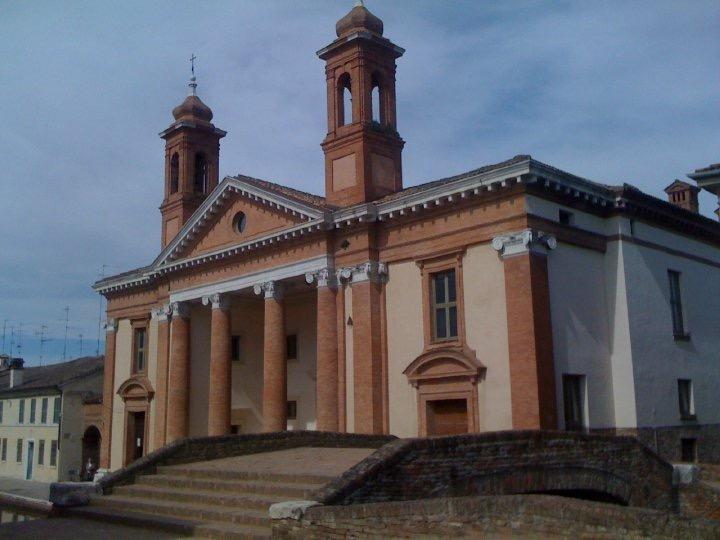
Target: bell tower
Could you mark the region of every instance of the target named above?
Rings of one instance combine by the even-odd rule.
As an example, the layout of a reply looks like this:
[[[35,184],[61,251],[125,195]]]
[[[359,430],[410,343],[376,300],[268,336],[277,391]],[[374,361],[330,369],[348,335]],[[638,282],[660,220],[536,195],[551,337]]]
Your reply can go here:
[[[173,109],[172,113],[175,121],[159,135],[166,141],[165,150],[165,181],[164,198],[160,208],[162,216],[162,237],[161,244],[163,248],[171,241],[193,213],[217,185],[219,176],[219,142],[227,133],[215,127],[211,122],[213,114],[210,108],[201,101],[196,92],[197,84],[194,75],[189,82],[189,94],[181,104]]]
[[[328,132],[321,146],[325,155],[326,201],[331,204],[345,206],[372,201],[402,189],[402,175],[401,154],[404,142],[397,132],[395,82],[396,61],[405,50],[383,37],[383,22],[358,1],[353,9],[336,24],[337,39],[317,53],[326,64]]]

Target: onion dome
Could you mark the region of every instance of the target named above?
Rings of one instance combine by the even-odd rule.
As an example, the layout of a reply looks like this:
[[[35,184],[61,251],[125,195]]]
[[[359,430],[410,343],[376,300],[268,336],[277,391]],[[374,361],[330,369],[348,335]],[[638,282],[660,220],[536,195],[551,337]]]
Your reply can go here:
[[[376,16],[371,13],[364,5],[362,0],[358,0],[353,9],[336,23],[336,33],[339,38],[354,32],[363,31],[367,31],[382,36],[383,32],[383,22]]]
[[[204,104],[196,94],[197,83],[194,76],[189,83],[190,93],[181,104],[174,108],[172,113],[176,121],[183,120],[201,120],[209,123],[213,117],[212,111],[208,106]]]

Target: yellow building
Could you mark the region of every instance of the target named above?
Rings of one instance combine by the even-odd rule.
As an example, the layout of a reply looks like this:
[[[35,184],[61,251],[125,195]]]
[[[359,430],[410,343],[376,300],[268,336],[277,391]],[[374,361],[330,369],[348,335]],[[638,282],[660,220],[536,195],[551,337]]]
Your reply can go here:
[[[97,466],[97,452],[102,425],[85,426],[84,399],[101,392],[103,372],[103,357],[85,357],[62,363],[37,367],[24,368],[22,360],[3,357],[0,369],[0,476],[49,482],[79,479],[89,456]]]

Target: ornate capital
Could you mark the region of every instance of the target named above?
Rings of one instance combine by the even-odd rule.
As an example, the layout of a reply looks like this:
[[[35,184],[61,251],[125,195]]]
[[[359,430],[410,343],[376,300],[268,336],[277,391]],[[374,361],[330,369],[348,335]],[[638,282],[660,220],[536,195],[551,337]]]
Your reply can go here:
[[[268,281],[254,286],[254,290],[255,294],[259,295],[263,294],[265,299],[274,299],[278,300],[282,299],[283,295],[283,287],[281,282],[275,281]]]
[[[218,309],[225,310],[229,309],[230,300],[227,294],[213,293],[215,294],[207,295],[202,297],[202,301],[203,305],[211,305],[212,309]]]
[[[171,309],[170,305],[165,305],[158,308],[153,308],[151,311],[151,318],[160,322],[166,322],[171,314]]]
[[[320,269],[316,272],[310,272],[305,274],[306,283],[311,284],[315,281],[318,287],[333,287],[337,286],[337,282],[338,280],[334,269],[329,267]]]
[[[170,306],[171,313],[172,317],[190,318],[190,311],[189,307],[186,303],[180,302],[173,302]]]
[[[354,283],[368,281],[379,283],[385,279],[387,275],[387,266],[383,263],[375,261],[369,261],[352,268],[352,282]]]
[[[111,318],[106,321],[104,325],[105,329],[107,333],[112,333],[116,332],[118,327],[118,323],[117,319],[115,319]]]
[[[556,238],[541,231],[530,229],[526,229],[519,232],[495,237],[492,242],[493,248],[501,254],[499,255],[503,258],[526,253],[533,253],[546,255],[548,251],[556,248],[557,244]]]
[[[339,283],[350,281],[352,277],[353,267],[342,267],[344,268],[337,269],[335,273],[336,273],[336,278]]]

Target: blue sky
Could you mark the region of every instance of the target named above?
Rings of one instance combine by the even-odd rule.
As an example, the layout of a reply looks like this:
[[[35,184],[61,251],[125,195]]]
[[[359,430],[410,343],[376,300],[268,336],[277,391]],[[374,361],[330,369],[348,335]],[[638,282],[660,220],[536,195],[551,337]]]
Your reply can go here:
[[[78,355],[83,334],[83,352],[95,352],[100,303],[90,286],[102,272],[115,273],[149,263],[159,251],[164,142],[156,135],[171,123],[171,109],[185,97],[191,52],[198,56],[199,95],[214,110],[216,126],[229,131],[221,146],[221,175],[243,173],[322,194],[324,157],[319,145],[325,134],[325,90],[323,66],[314,53],[334,38],[334,23],[352,7],[353,0],[283,1],[8,1],[0,1],[0,158],[0,214],[3,223],[0,250],[0,332],[6,319],[6,351],[9,347],[10,327],[23,327],[22,353],[32,365],[40,359],[36,333],[45,324],[51,341],[45,344],[45,362],[59,360],[64,346],[64,306],[70,306],[67,357]],[[408,50],[397,66],[398,128],[407,143],[403,154],[404,184],[411,185],[500,161],[521,153],[588,178],[612,184],[629,182],[659,197],[667,184],[696,168],[720,161],[720,3],[716,1],[550,2],[531,1],[367,0],[365,5],[385,22],[385,36]],[[703,213],[710,215],[717,203],[707,194],[701,199]]]

